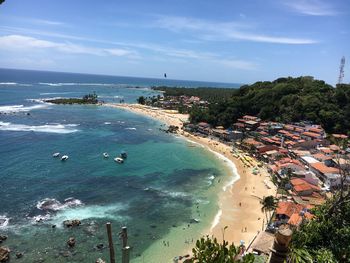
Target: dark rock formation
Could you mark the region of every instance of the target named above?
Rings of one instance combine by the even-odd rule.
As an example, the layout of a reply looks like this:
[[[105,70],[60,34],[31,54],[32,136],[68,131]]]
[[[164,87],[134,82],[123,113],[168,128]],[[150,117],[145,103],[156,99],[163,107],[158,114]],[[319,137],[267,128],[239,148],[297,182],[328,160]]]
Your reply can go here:
[[[8,262],[10,258],[10,249],[6,247],[0,247],[0,262]]]
[[[64,226],[69,227],[67,228],[78,226],[81,224],[81,221],[77,219],[72,219],[74,220],[66,220],[63,222]]]

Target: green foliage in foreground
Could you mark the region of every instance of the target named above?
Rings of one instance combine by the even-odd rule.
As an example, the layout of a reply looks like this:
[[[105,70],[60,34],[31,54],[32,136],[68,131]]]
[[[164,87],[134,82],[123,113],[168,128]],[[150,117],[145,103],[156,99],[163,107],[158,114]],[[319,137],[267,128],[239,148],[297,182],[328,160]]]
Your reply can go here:
[[[196,241],[196,247],[192,249],[193,257],[190,262],[199,263],[232,263],[237,262],[250,263],[254,263],[254,255],[248,254],[240,259],[239,255],[242,248],[240,247],[235,247],[234,244],[229,245],[227,241],[223,241],[223,244],[217,242],[216,238],[212,239],[207,236],[206,238],[202,237],[201,239]]]
[[[315,217],[307,223],[302,224],[300,230],[295,232],[293,235],[292,244],[291,262],[350,262],[350,194],[348,193],[342,197],[336,196],[333,199],[329,200],[323,205],[315,209],[314,212]]]
[[[280,78],[274,81],[257,82],[251,85],[244,85],[239,89],[232,93],[230,97],[217,103],[211,103],[208,109],[203,109],[194,107],[190,114],[190,120],[194,123],[205,121],[214,126],[222,125],[229,128],[237,119],[246,114],[259,116],[261,119],[266,120],[278,121],[287,123],[307,120],[322,125],[327,132],[349,133],[350,129],[350,84],[340,84],[335,88],[320,80],[315,80],[311,77],[301,77],[295,78],[289,77],[287,78]]]

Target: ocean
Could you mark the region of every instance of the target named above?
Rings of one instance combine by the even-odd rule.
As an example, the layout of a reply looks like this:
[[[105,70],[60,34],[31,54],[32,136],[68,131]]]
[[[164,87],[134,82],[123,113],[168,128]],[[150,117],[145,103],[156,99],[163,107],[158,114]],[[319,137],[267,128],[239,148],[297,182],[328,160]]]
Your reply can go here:
[[[101,100],[118,103],[121,99],[128,103],[135,103],[137,97],[158,95],[149,87],[160,85],[194,87],[200,86],[223,87],[239,87],[239,84],[212,83],[174,80],[137,78],[19,70],[0,69],[0,234],[9,235],[4,244],[14,252],[21,252],[25,255],[17,262],[94,262],[98,258],[108,259],[107,236],[105,226],[106,222],[112,222],[113,234],[118,262],[120,261],[120,241],[118,234],[122,226],[127,226],[132,262],[171,262],[172,258],[194,246],[194,242],[209,227],[217,212],[217,190],[230,180],[230,169],[220,157],[180,137],[162,132],[163,124],[153,119],[123,110],[93,105],[54,105],[42,102],[43,98],[64,97],[81,97],[88,93],[96,92]],[[82,226],[75,228],[64,228],[63,220],[78,219],[82,221]],[[112,159],[124,150],[129,154],[124,164],[118,164]],[[65,162],[51,156],[56,152],[68,155],[69,159]],[[66,243],[69,237],[75,237],[77,241],[75,248],[69,249]],[[103,158],[104,151],[110,154],[110,158]]]

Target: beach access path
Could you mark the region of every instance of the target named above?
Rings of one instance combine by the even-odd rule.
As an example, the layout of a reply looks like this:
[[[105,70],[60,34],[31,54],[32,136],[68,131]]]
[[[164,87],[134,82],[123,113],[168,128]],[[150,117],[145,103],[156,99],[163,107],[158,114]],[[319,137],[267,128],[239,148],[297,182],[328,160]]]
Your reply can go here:
[[[257,233],[263,229],[263,222],[266,226],[265,214],[261,210],[261,206],[260,201],[263,197],[271,195],[275,196],[277,189],[271,181],[268,173],[265,167],[259,168],[259,173],[255,176],[252,172],[253,167],[246,167],[241,160],[233,156],[231,152],[232,147],[212,139],[198,136],[186,132],[181,129],[184,122],[188,122],[189,114],[180,114],[175,111],[160,109],[138,104],[118,104],[106,103],[105,106],[128,110],[138,114],[154,118],[168,125],[174,125],[180,127],[178,134],[215,152],[224,156],[234,163],[240,178],[236,182],[225,187],[218,193],[219,201],[219,211],[213,223],[202,235],[208,234],[215,236],[220,242],[223,237],[223,231],[226,226],[228,227],[225,231],[225,240],[229,242],[233,242],[238,246],[242,240],[247,246]]]

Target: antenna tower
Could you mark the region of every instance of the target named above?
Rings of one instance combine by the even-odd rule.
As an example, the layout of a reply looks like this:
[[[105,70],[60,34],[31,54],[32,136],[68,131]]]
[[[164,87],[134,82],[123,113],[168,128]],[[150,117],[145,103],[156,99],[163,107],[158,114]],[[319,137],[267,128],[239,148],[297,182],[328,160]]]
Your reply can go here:
[[[343,56],[340,63],[340,69],[339,73],[338,84],[341,84],[343,82],[344,74],[345,58],[344,56]]]

